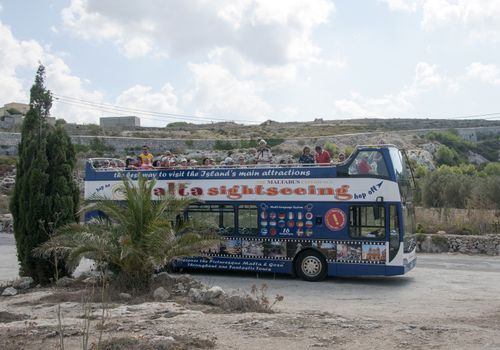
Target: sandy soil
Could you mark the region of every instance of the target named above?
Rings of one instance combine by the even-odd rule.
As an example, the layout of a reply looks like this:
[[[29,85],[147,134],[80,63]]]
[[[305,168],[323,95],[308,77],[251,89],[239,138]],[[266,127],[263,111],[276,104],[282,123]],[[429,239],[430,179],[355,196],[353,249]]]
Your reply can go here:
[[[407,275],[394,278],[356,278],[330,279],[321,283],[308,283],[284,277],[212,273],[194,275],[208,285],[218,285],[229,291],[248,291],[251,285],[268,284],[270,299],[276,294],[284,295],[284,300],[276,306],[276,313],[223,313],[217,308],[204,305],[174,302],[146,302],[133,305],[111,303],[107,307],[104,326],[100,327],[102,311],[100,303],[92,304],[90,342],[95,344],[102,328],[103,338],[124,337],[137,340],[142,348],[155,343],[158,349],[214,348],[219,349],[303,349],[312,348],[353,349],[394,348],[431,349],[500,349],[500,258],[454,255],[425,255],[419,257],[419,267]],[[84,330],[84,310],[77,290],[35,289],[28,293],[12,297],[0,297],[0,349],[45,349],[58,348],[59,344],[57,311],[60,305],[66,349],[80,349]]]

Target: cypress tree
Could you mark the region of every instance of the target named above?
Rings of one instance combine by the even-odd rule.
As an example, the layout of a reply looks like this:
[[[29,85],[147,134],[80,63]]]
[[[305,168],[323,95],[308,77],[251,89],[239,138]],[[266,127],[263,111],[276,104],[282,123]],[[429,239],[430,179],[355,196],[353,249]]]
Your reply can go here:
[[[19,158],[17,163],[16,182],[10,206],[14,221],[14,231],[17,249],[17,254],[21,269],[20,273],[24,276],[31,276],[37,283],[47,283],[54,274],[54,265],[52,260],[34,257],[32,250],[47,240],[54,229],[76,218],[75,213],[78,200],[77,190],[72,179],[72,173],[75,161],[74,151],[68,136],[59,126],[53,131],[47,122],[52,104],[52,95],[45,87],[44,83],[45,75],[45,68],[41,64],[37,71],[35,82],[30,91],[30,108],[23,121],[21,139],[18,149]]]

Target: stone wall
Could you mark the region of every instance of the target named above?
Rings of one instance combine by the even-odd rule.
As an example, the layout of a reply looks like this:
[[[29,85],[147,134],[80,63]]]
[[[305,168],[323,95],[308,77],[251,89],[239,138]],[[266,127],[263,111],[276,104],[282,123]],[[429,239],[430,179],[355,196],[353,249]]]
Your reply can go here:
[[[89,145],[94,138],[101,139],[107,145],[111,146],[115,149],[115,153],[126,155],[127,151],[134,148],[139,150],[144,144],[148,145],[153,153],[162,153],[166,150],[171,149],[188,149],[209,150],[213,148],[216,140],[205,140],[197,139],[193,140],[175,139],[147,138],[119,137],[71,135],[72,142],[75,144],[85,145]],[[7,155],[17,155],[17,147],[21,137],[20,133],[16,133],[0,132],[0,154]],[[187,140],[189,143],[189,148],[186,142]]]
[[[420,234],[418,237],[417,252],[431,253],[454,252],[466,254],[500,255],[500,234],[472,235],[461,235],[439,234]]]

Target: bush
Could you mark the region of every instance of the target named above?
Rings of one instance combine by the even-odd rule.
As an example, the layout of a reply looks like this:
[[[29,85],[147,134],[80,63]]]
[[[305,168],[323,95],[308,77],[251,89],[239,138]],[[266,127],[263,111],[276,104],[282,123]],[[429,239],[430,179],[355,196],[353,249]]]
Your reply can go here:
[[[87,153],[90,149],[90,147],[86,145],[79,144],[75,144],[74,147],[76,153]]]
[[[493,162],[488,164],[487,164],[483,170],[484,173],[489,176],[500,176],[500,162]]]
[[[350,156],[352,154],[353,150],[353,148],[349,146],[346,146],[344,149],[344,153],[346,158]]]
[[[213,147],[214,150],[232,150],[237,147],[230,142],[231,141],[226,141],[216,140]]]
[[[114,147],[105,143],[101,138],[95,137],[90,141],[89,147],[92,152],[97,156],[104,156],[104,155],[114,151],[115,149]]]
[[[437,149],[436,156],[436,160],[439,166],[440,165],[447,165],[451,166],[458,165],[460,162],[460,158],[457,152],[454,150],[444,145],[442,145]]]
[[[338,148],[336,144],[332,143],[327,143],[324,145],[324,149],[330,154],[332,158],[337,158],[338,156]]]
[[[166,128],[179,128],[186,127],[192,125],[191,123],[185,122],[174,122],[167,124]]]

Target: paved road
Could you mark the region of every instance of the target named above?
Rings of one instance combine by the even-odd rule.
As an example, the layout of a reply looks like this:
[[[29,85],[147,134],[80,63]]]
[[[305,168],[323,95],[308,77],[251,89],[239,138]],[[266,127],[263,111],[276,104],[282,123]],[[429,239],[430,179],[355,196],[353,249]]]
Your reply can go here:
[[[17,261],[14,236],[12,234],[8,234],[0,233],[0,281],[9,280],[15,279],[18,275],[19,271],[19,266]]]

